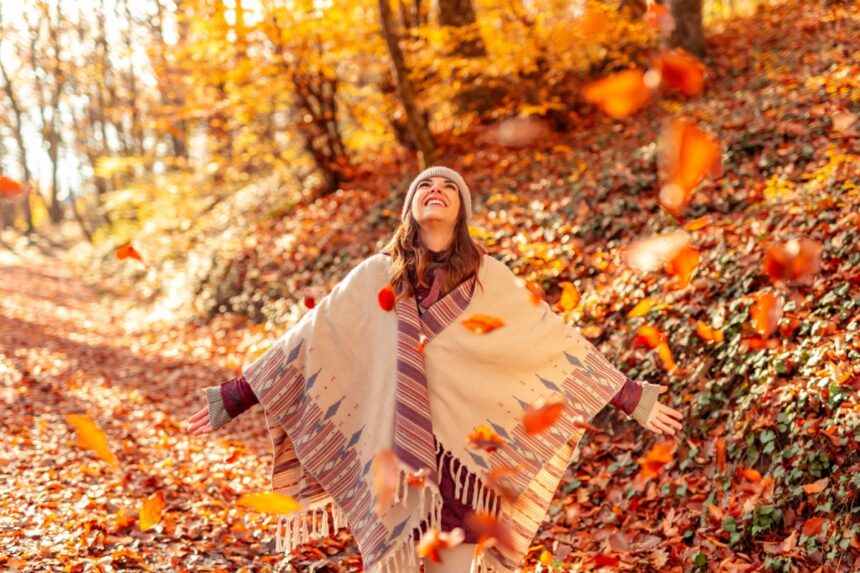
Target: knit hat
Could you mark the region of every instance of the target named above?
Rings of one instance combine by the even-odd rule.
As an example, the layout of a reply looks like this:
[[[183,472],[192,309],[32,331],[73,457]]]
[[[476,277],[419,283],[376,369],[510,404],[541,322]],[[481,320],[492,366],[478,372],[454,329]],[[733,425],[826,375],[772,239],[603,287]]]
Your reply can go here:
[[[434,166],[426,169],[419,174],[411,183],[407,193],[402,211],[401,218],[405,217],[407,212],[411,207],[411,203],[415,192],[420,181],[424,179],[436,176],[446,177],[457,185],[464,208],[467,220],[472,214],[470,190],[461,175],[452,169],[442,166]]]

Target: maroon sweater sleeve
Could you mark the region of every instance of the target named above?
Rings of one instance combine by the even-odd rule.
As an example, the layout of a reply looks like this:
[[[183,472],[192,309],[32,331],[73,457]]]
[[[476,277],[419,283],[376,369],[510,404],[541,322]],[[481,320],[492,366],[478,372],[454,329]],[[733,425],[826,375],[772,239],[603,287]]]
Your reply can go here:
[[[640,400],[642,392],[642,386],[640,382],[630,379],[628,376],[624,384],[610,402],[611,405],[625,412],[628,416],[634,411]]]
[[[234,418],[259,402],[244,376],[242,375],[220,385],[220,390],[221,396],[225,409],[230,417]]]

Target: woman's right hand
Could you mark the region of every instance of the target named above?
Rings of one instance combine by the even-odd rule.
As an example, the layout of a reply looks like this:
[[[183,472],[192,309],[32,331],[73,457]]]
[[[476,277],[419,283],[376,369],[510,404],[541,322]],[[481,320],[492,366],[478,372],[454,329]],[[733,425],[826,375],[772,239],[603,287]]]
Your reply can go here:
[[[210,420],[208,405],[203,407],[185,421],[187,434],[199,435],[213,432]]]

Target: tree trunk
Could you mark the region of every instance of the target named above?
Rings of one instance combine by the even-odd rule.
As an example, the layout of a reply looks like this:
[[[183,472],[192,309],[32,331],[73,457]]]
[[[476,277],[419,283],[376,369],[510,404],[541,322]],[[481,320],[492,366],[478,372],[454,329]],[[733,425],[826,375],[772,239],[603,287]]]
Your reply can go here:
[[[409,77],[408,71],[402,51],[399,45],[398,37],[393,27],[390,5],[388,0],[379,0],[380,17],[383,36],[386,42],[395,72],[400,99],[405,110],[411,136],[418,146],[418,155],[419,163],[421,170],[435,161],[435,144],[427,124],[424,120],[417,106],[415,99],[414,89]]]
[[[705,54],[702,18],[702,0],[669,0],[669,7],[675,22],[675,28],[670,38],[670,45],[674,47],[680,47],[697,57],[701,59]]]
[[[463,57],[486,57],[486,49],[478,30],[476,16],[472,0],[438,0],[438,17],[440,26],[448,26],[456,28],[470,28],[469,33],[475,35],[457,43],[453,48],[451,52]]]

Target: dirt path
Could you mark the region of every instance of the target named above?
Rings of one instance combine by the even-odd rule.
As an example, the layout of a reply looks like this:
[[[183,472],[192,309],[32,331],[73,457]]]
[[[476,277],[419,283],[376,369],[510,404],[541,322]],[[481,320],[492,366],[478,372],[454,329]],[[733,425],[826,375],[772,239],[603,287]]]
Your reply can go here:
[[[5,414],[0,418],[0,569],[31,571],[109,571],[147,569],[155,571],[271,571],[280,560],[267,549],[273,530],[265,516],[238,511],[233,505],[240,494],[266,490],[271,452],[262,415],[257,408],[212,437],[191,437],[182,432],[181,422],[203,403],[201,388],[228,380],[234,373],[212,366],[219,344],[205,341],[205,331],[188,341],[187,331],[143,336],[131,334],[123,327],[122,305],[96,292],[55,260],[33,256],[26,259],[0,252],[0,396]],[[64,418],[72,413],[89,415],[103,430],[121,465],[118,470],[75,444],[75,434]],[[142,533],[137,518],[142,499],[161,491],[166,501],[162,522]]]

